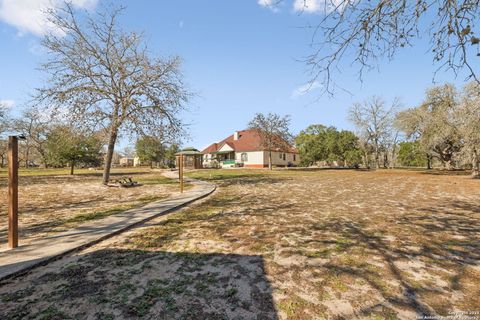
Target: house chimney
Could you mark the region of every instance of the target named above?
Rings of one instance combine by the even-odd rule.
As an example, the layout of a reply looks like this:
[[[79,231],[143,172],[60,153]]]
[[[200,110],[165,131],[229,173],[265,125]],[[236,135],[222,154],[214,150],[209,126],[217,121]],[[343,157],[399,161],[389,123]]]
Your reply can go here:
[[[233,139],[234,141],[238,140],[240,136],[239,131],[235,131],[234,134]]]

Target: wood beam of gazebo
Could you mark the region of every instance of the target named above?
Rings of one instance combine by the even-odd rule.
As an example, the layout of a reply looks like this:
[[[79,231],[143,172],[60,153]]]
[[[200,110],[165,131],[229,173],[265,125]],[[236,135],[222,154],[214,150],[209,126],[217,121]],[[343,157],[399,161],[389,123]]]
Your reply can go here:
[[[203,153],[202,153],[198,150],[194,148],[186,148],[181,151],[175,154],[176,158],[176,166],[177,168],[181,167],[179,165],[181,160],[179,159],[183,158],[183,168],[186,169],[200,169],[204,166],[202,166],[202,161]]]

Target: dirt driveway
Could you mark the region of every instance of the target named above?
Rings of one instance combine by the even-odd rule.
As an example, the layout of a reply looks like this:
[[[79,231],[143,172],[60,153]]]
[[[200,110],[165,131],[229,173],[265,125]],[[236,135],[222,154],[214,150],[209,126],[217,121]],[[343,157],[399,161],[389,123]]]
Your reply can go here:
[[[31,272],[23,277],[0,284],[0,315],[7,318],[30,318],[61,319],[65,318],[112,319],[144,318],[149,319],[415,319],[419,316],[428,316],[475,313],[480,320],[480,182],[460,175],[431,174],[409,171],[293,171],[233,170],[215,171],[198,171],[191,175],[215,181],[220,187],[216,193],[201,204],[153,221],[147,225]]]

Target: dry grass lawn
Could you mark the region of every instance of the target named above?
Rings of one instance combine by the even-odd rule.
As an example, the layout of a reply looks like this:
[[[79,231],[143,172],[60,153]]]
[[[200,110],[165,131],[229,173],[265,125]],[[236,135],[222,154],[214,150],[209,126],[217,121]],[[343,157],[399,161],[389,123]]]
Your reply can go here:
[[[64,231],[86,221],[102,218],[142,204],[167,197],[172,192],[178,189],[173,181],[163,177],[159,171],[154,171],[147,168],[119,168],[113,170],[112,179],[123,177],[130,177],[134,180],[140,182],[142,186],[131,188],[122,188],[106,187],[101,184],[101,171],[77,170],[78,174],[71,176],[63,169],[42,170],[38,169],[22,170],[19,175],[19,212],[20,244],[27,244],[38,238],[56,232]],[[7,234],[7,183],[6,172],[1,171],[0,176],[0,206],[0,211],[4,213],[0,217],[0,250],[6,250]]]
[[[227,170],[221,171],[195,171],[192,176],[213,180],[220,186],[216,193],[202,203],[150,222],[144,226],[35,270],[19,278],[6,281],[0,285],[0,318],[19,319],[37,318],[50,319],[79,318],[98,319],[128,319],[135,318],[158,319],[415,319],[419,316],[444,316],[469,312],[472,319],[480,319],[480,183],[466,176],[395,170],[370,172],[342,170],[302,171]]]

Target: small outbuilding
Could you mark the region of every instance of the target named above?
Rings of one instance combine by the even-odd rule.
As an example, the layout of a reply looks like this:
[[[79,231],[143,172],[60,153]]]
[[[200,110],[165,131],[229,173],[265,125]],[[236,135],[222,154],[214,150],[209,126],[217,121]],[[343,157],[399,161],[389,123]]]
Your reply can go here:
[[[122,167],[130,167],[134,166],[134,158],[133,158],[124,157],[119,159],[119,165]]]
[[[183,155],[183,167],[186,169],[201,169],[202,167],[202,163],[203,153],[202,153],[198,150],[194,148],[186,148],[175,154],[176,158],[176,168],[179,168],[180,160],[180,155]]]

